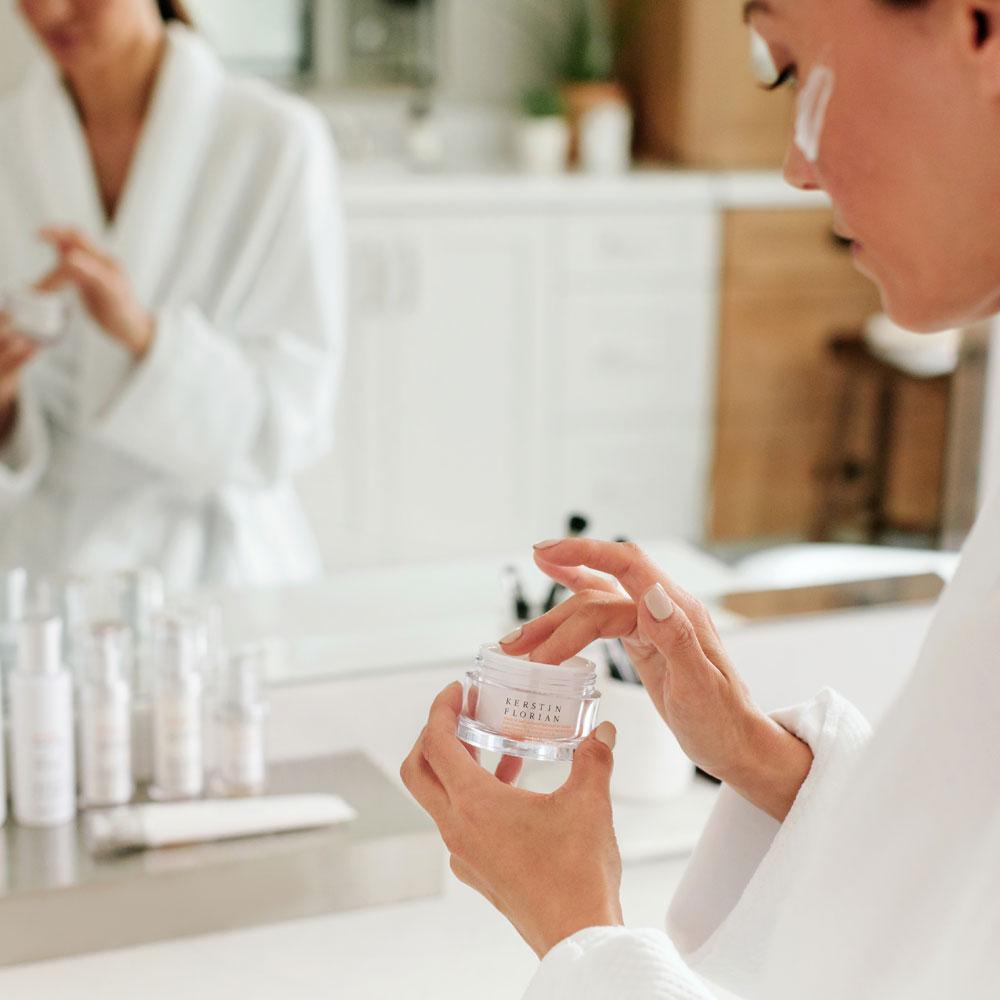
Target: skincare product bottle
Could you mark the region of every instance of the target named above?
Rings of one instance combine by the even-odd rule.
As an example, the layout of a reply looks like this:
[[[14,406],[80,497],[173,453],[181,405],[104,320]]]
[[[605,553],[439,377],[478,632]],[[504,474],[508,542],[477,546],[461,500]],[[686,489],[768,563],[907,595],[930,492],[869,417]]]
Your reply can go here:
[[[0,573],[0,673],[5,684],[9,682],[9,675],[16,667],[18,644],[18,625],[25,615],[27,608],[28,578],[25,569],[17,568]]]
[[[154,675],[152,709],[153,761],[153,782],[150,788],[150,797],[163,800],[200,797],[204,787],[203,732],[203,685],[200,659],[205,645],[202,624],[186,616],[168,613],[161,616],[154,627]]]
[[[56,826],[70,821],[76,813],[72,678],[62,663],[62,629],[60,619],[29,617],[19,627],[18,662],[10,680],[13,813],[17,823],[26,826]]]
[[[338,796],[326,794],[297,794],[227,802],[208,800],[194,802],[141,804],[91,812],[84,820],[85,840],[93,856],[102,856],[121,852],[272,834],[296,830],[318,828],[353,821],[357,816],[355,809]]]
[[[3,721],[4,717],[4,683],[3,672],[0,670],[0,828],[5,824],[7,815],[7,800],[5,760],[6,756],[6,744],[5,729]],[[4,858],[0,857],[0,868],[5,867],[1,864]],[[0,887],[2,887],[2,879],[0,879]]]
[[[529,759],[549,761],[569,761],[580,742],[589,735],[596,723],[600,692],[596,689],[597,668],[593,662],[579,656],[558,665],[543,664],[507,655],[496,645],[485,645],[481,650],[474,670],[466,675],[464,698],[457,733],[460,740],[475,747]]]
[[[133,722],[132,731],[132,761],[134,777],[138,781],[149,781],[152,776],[152,734],[153,646],[153,625],[158,615],[162,613],[165,603],[165,590],[162,576],[151,567],[120,571],[111,578],[112,602],[116,616],[128,626],[132,637],[132,670],[131,683]]]
[[[109,806],[129,803],[134,791],[131,738],[132,722],[131,716],[132,700],[128,678],[131,639],[128,627],[116,621],[91,624],[81,645],[84,677],[80,686],[81,801],[84,806]]]
[[[44,292],[28,287],[0,295],[0,307],[9,314],[14,327],[21,333],[41,346],[47,346],[56,342],[66,331],[69,318],[68,300],[60,293]]]
[[[215,754],[212,787],[216,794],[228,796],[252,795],[263,791],[266,778],[265,729],[267,707],[261,696],[261,683],[266,653],[265,647],[247,647],[233,654],[226,665],[213,712],[213,735]]]

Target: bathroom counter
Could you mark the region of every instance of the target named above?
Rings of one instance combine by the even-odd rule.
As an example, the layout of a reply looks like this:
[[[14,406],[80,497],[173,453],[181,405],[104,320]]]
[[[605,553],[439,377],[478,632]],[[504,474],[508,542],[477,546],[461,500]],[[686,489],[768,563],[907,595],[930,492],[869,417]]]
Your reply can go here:
[[[11,1000],[77,1000],[82,996],[100,996],[101,1000],[174,1000],[181,995],[188,1000],[320,1000],[383,1000],[390,996],[410,1000],[462,1000],[469,996],[468,983],[475,981],[478,1000],[516,1000],[538,963],[511,927],[476,894],[448,875],[444,896],[426,900],[88,956],[0,970],[0,995]],[[626,865],[623,884],[624,909],[629,926],[662,927],[666,905],[683,871],[684,857]]]
[[[526,175],[510,169],[493,169],[415,173],[399,167],[351,166],[343,172],[343,192],[348,211],[364,211],[391,206],[421,206],[441,204],[455,210],[489,207],[575,206],[581,201],[594,208],[607,205],[647,210],[651,207],[682,209],[686,206],[714,209],[769,207],[823,207],[829,202],[822,193],[804,193],[791,188],[776,171],[709,171],[661,167],[636,169],[625,175],[606,177],[572,173],[551,177]]]
[[[338,572],[316,585],[224,592],[213,596],[223,604],[227,635],[232,643],[276,637],[282,640],[270,674],[272,682],[297,684],[344,677],[415,670],[432,666],[467,663],[482,643],[494,641],[511,628],[500,579],[502,566],[515,566],[531,599],[540,601],[550,584],[524,552],[464,560]],[[665,540],[645,546],[650,553],[680,585],[705,600],[734,588],[736,576],[727,565],[681,540]]]

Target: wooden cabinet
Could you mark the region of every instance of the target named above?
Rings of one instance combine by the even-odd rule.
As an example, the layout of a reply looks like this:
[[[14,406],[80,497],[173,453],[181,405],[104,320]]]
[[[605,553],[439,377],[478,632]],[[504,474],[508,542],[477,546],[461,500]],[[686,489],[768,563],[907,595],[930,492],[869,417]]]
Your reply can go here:
[[[742,0],[667,0],[638,4],[630,0],[615,0],[628,14],[621,70],[637,110],[637,149],[640,156],[718,169],[778,167],[782,164],[792,127],[793,95],[789,89],[769,94],[757,85],[750,70],[748,30],[741,20]]]
[[[797,538],[809,535],[821,497],[818,473],[834,428],[844,375],[826,348],[835,332],[861,328],[864,319],[881,308],[874,286],[855,271],[849,255],[833,241],[829,211],[790,211],[731,211],[725,217],[715,449],[708,534],[711,539]],[[898,440],[893,442],[893,476],[888,485],[890,514],[895,522],[932,525],[937,515],[947,416],[945,397],[918,385],[903,387],[896,419]],[[852,419],[855,451],[862,457],[869,452],[875,416],[873,393],[860,393]]]

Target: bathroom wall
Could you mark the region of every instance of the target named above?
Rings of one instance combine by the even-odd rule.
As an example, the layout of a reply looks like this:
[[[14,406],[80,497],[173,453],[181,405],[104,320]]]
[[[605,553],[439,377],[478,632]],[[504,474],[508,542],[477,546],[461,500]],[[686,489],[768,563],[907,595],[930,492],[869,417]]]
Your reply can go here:
[[[558,38],[561,18],[568,0],[440,0],[436,0],[439,7],[441,78],[441,91],[449,97],[466,102],[505,103],[516,101],[525,88],[542,81],[552,72],[551,55],[542,39],[551,33]],[[24,68],[30,51],[13,2],[0,2],[0,95],[16,84]],[[336,66],[338,14],[346,0],[319,0],[318,23],[324,49],[319,58],[320,66]]]

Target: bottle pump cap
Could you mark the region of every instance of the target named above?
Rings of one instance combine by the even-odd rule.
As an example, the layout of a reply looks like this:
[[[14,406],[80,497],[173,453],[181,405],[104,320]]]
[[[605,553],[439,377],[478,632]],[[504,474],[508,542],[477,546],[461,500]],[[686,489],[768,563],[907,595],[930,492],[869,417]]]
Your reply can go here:
[[[114,686],[126,681],[128,674],[127,668],[131,638],[130,630],[123,623],[114,621],[104,621],[92,624],[87,630],[85,642],[86,672],[87,679],[93,683]]]
[[[60,619],[55,617],[28,617],[19,624],[18,670],[26,673],[51,675],[59,673],[62,669],[62,624]]]

